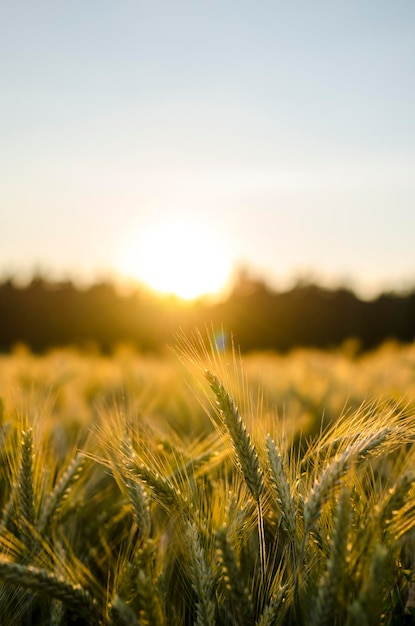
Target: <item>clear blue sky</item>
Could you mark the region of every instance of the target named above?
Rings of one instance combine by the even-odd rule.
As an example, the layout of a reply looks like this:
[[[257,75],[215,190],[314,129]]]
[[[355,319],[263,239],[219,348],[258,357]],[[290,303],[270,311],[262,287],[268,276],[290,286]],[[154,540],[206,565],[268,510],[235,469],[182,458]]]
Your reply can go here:
[[[415,284],[415,7],[413,0],[300,1],[296,2],[227,0],[193,1],[17,1],[4,3],[0,11],[0,272],[43,270],[56,277],[65,275],[95,277],[114,270],[123,248],[134,245],[148,221],[162,215],[186,212],[204,216],[229,247],[234,263],[246,263],[281,284],[303,274],[329,281],[346,280],[369,292],[380,287]]]

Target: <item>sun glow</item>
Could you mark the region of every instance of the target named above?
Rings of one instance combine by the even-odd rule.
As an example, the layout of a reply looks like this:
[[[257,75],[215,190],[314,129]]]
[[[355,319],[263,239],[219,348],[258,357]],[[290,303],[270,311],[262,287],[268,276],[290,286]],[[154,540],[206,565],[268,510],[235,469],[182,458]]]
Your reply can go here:
[[[216,294],[225,287],[229,279],[231,268],[231,261],[221,240],[220,234],[212,232],[206,224],[189,218],[168,217],[157,221],[142,230],[137,236],[134,243],[124,256],[120,264],[121,273],[140,282],[144,283],[152,289],[163,294],[172,294],[184,299],[191,300],[204,295]]]

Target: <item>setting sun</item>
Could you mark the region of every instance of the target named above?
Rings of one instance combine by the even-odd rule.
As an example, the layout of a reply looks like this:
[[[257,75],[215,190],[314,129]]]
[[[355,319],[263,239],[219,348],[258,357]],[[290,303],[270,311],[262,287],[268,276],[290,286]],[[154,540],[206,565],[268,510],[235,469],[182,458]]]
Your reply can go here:
[[[121,260],[120,271],[125,275],[144,283],[154,290],[164,294],[173,294],[184,299],[191,300],[204,295],[217,293],[224,288],[229,279],[230,271],[230,259],[220,241],[220,237],[200,221],[185,218],[169,217],[151,224],[139,233],[134,243]]]

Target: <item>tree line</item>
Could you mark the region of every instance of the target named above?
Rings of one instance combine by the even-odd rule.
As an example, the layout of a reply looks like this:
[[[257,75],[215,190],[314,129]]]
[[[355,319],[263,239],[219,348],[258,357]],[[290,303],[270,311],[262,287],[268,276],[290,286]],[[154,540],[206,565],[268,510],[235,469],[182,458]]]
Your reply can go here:
[[[233,334],[243,351],[266,349],[286,351],[298,346],[326,348],[338,346],[349,339],[355,339],[363,350],[373,348],[388,339],[411,343],[415,337],[415,289],[406,294],[384,293],[369,301],[359,298],[352,290],[344,288],[329,289],[313,284],[299,284],[285,291],[275,291],[264,282],[241,274],[230,293],[221,301],[213,302],[203,298],[188,305],[172,297],[159,297],[140,287],[123,294],[111,282],[101,282],[82,289],[69,282],[51,283],[40,277],[36,277],[24,287],[18,286],[10,278],[0,283],[0,351],[10,351],[17,343],[24,343],[37,353],[53,347],[73,345],[82,347],[95,346],[104,351],[110,351],[118,344],[127,343],[142,351],[160,351],[173,343],[175,334],[181,329],[188,333],[196,328],[213,327]]]

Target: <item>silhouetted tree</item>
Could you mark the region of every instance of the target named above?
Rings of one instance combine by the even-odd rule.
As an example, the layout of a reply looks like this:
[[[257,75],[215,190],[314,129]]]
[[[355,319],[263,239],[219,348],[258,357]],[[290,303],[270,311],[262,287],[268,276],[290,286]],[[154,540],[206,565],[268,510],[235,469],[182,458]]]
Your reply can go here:
[[[229,296],[222,301],[213,303],[202,299],[186,306],[175,298],[159,298],[144,289],[138,289],[122,296],[112,283],[102,282],[81,290],[70,282],[50,283],[38,275],[25,287],[16,286],[10,278],[0,284],[0,350],[7,351],[16,343],[23,342],[37,352],[55,346],[96,344],[104,350],[111,350],[117,343],[128,342],[143,351],[158,351],[173,343],[173,337],[179,328],[188,331],[213,323],[218,328],[222,326],[234,334],[243,350],[273,349],[285,352],[296,346],[313,346],[325,348],[339,345],[349,338],[356,338],[364,349],[373,348],[389,337],[406,342],[413,341],[415,336],[415,291],[405,294],[383,294],[371,301],[360,300],[351,290],[343,288],[331,290],[312,284],[300,284],[284,292],[273,291],[263,280],[254,278],[245,271],[241,271]]]

